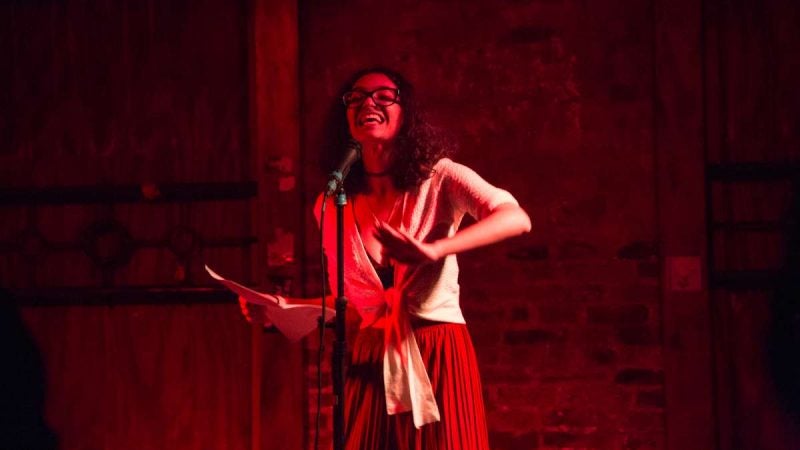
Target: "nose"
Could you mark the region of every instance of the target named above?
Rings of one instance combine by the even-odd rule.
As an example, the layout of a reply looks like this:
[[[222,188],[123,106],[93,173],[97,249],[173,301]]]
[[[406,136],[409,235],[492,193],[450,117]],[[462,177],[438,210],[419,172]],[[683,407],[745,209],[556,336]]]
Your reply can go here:
[[[363,107],[369,102],[371,103],[373,107],[374,107],[378,106],[373,97],[373,96],[372,92],[371,94],[366,96],[361,105],[361,107]]]

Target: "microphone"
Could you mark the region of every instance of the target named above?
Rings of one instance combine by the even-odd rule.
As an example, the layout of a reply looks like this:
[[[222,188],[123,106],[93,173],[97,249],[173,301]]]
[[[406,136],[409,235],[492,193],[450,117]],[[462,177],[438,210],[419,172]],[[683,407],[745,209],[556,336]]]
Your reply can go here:
[[[335,170],[330,174],[326,189],[327,195],[331,195],[336,191],[340,189],[352,165],[361,158],[361,144],[357,141],[353,139],[349,139],[342,159],[336,170]]]

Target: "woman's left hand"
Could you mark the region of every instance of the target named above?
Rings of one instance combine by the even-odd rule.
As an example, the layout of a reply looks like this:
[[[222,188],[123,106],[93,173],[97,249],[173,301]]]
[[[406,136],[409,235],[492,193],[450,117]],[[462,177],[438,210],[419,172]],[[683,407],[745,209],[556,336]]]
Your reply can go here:
[[[403,264],[420,264],[434,262],[440,259],[444,255],[441,255],[434,244],[420,241],[414,238],[405,232],[397,229],[384,222],[376,221],[375,226],[375,237],[380,242],[384,249],[385,256]]]

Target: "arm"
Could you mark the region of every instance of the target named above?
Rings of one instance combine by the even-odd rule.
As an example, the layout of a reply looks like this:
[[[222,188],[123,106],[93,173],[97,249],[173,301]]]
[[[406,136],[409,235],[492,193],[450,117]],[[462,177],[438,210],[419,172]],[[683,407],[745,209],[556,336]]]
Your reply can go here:
[[[459,253],[501,241],[508,238],[529,232],[531,228],[531,220],[525,211],[517,205],[507,203],[499,205],[486,217],[469,227],[456,233],[454,236],[436,241],[430,244],[437,259],[452,254]]]
[[[376,237],[384,247],[388,256],[402,263],[413,264],[436,261],[448,255],[459,253],[491,244],[532,230],[530,219],[523,209],[513,203],[505,203],[497,206],[485,217],[471,226],[458,232],[454,236],[441,239],[431,243],[421,242],[402,231],[396,229],[385,223],[377,223]]]

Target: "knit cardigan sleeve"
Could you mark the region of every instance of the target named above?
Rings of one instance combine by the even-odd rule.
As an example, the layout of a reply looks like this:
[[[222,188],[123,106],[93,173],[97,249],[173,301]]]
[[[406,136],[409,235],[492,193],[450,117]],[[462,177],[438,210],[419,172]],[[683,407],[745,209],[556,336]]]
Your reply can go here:
[[[508,192],[492,185],[467,166],[457,163],[445,158],[438,163],[435,169],[442,178],[442,189],[452,208],[455,216],[466,213],[478,220],[488,215],[499,205],[508,203],[519,206],[517,200]]]

